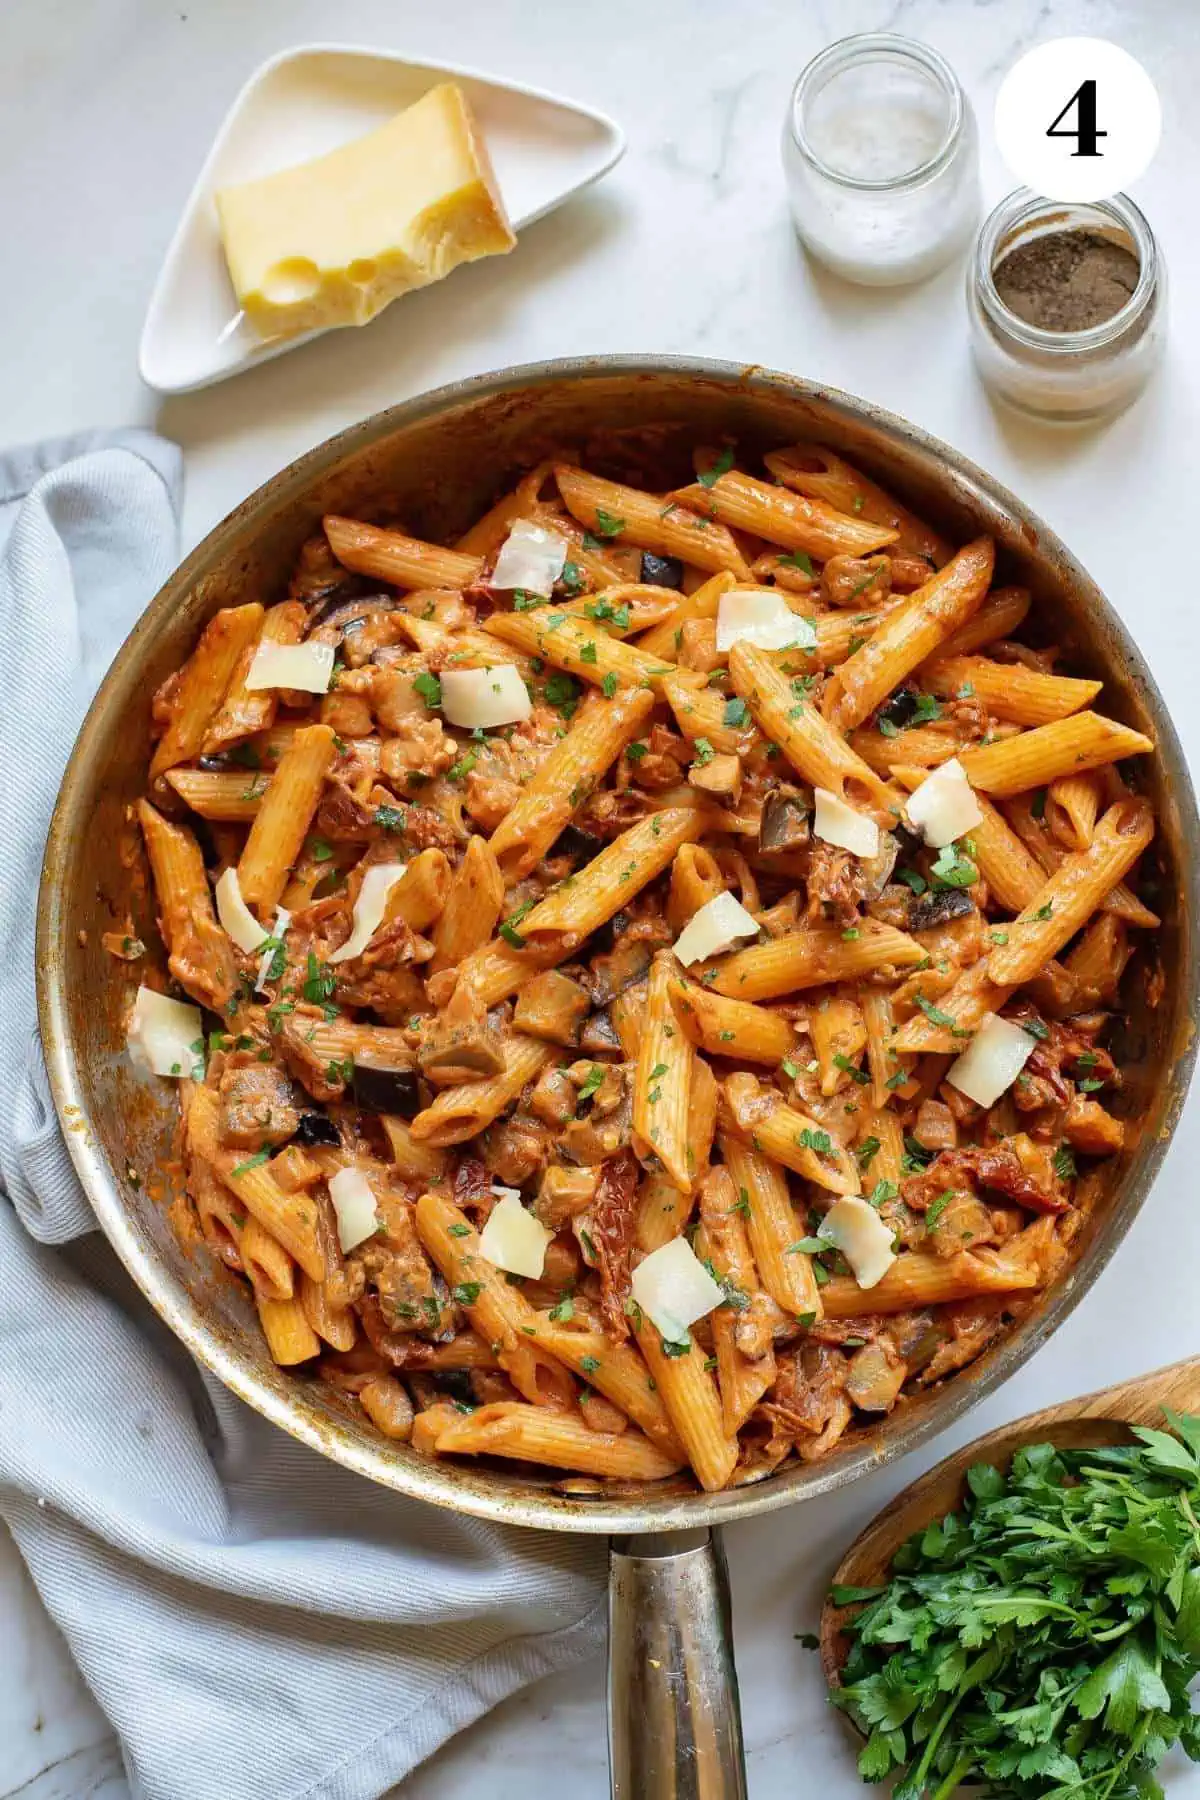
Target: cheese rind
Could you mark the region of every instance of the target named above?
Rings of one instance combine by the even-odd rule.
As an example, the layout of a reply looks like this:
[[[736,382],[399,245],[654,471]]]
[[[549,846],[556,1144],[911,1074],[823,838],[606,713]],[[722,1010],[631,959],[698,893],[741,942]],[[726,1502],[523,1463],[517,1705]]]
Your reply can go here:
[[[254,328],[267,337],[366,323],[400,294],[443,278],[458,264],[510,250],[516,243],[484,144],[462,89],[444,82],[378,129],[319,158],[256,180],[217,191],[216,202],[227,262],[239,303]]]

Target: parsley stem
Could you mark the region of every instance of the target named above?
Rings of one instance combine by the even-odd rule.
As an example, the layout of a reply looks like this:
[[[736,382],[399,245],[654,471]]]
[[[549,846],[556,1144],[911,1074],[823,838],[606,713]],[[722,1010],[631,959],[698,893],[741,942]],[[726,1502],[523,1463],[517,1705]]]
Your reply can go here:
[[[932,1796],[932,1800],[948,1800],[965,1776],[972,1765],[973,1757],[969,1754],[963,1753]]]

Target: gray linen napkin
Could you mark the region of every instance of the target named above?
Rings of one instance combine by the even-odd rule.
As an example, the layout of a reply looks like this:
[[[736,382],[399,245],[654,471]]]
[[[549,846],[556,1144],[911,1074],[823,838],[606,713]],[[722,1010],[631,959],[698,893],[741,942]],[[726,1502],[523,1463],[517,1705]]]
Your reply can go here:
[[[0,639],[5,651],[5,696],[0,715],[0,1183],[0,1305],[0,1507],[43,1598],[120,1738],[134,1794],[152,1800],[359,1800],[380,1794],[452,1735],[522,1685],[597,1651],[603,1634],[602,1551],[592,1540],[503,1529],[407,1501],[325,1461],[259,1418],[198,1367],[157,1321],[98,1234],[58,1131],[36,1034],[32,971],[34,902],[46,829],[63,767],[88,700],[123,637],[176,560],[179,451],[145,432],[87,435],[0,456]]]

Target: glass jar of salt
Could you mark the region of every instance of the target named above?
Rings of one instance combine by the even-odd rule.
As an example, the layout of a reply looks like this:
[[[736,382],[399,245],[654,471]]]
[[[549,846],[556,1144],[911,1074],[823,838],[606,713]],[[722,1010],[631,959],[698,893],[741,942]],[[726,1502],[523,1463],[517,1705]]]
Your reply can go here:
[[[811,254],[849,281],[876,286],[921,280],[945,264],[969,243],[980,211],[976,126],[969,102],[948,63],[927,45],[893,34],[875,33],[848,37],[826,48],[807,65],[794,87],[783,133],[783,157],[791,210],[798,233]]]
[[[1138,208],[1125,194],[1086,204],[1055,202],[1020,188],[1001,202],[983,224],[967,282],[973,354],[985,384],[1019,410],[1050,421],[1086,422],[1116,415],[1140,392],[1161,359],[1166,337],[1166,269],[1150,225]]]

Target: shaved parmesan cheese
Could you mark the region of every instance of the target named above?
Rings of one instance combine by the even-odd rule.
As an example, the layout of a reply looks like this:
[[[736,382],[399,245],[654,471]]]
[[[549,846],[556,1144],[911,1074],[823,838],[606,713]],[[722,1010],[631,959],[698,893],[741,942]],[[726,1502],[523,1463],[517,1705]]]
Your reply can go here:
[[[816,647],[816,631],[811,621],[794,613],[779,593],[733,588],[720,597],[716,625],[716,647],[718,652],[726,652],[736,642],[747,642],[768,650],[777,650],[794,646],[808,650]]]
[[[522,1205],[520,1191],[496,1186],[492,1191],[500,1196],[480,1233],[480,1253],[493,1265],[507,1272],[538,1280],[543,1274],[546,1250],[554,1235]]]
[[[236,867],[228,867],[216,883],[215,894],[218,917],[222,926],[235,945],[246,954],[253,954],[270,935],[249,910],[243,901]]]
[[[282,945],[286,931],[291,921],[291,914],[286,908],[278,907],[270,936],[276,941],[277,945]],[[266,950],[261,960],[255,983],[255,992],[263,991],[268,977],[268,973],[275,954],[275,945]]]
[[[402,863],[373,864],[367,871],[353,909],[351,935],[343,945],[329,955],[329,964],[336,964],[357,957],[363,952],[382,921],[391,889],[403,876],[406,865]]]
[[[673,948],[676,955],[685,966],[711,957],[731,948],[741,939],[757,937],[759,928],[752,916],[731,893],[726,890],[700,908],[681,932]]]
[[[956,1059],[947,1073],[948,1081],[969,1098],[984,1107],[991,1107],[1018,1077],[1035,1046],[1035,1039],[1018,1025],[995,1014],[985,1016],[969,1047]]]
[[[343,1168],[329,1179],[328,1188],[336,1215],[339,1242],[343,1253],[348,1252],[374,1234],[379,1226],[375,1195],[363,1171],[357,1168]]]
[[[946,847],[983,822],[983,816],[962,765],[957,758],[952,758],[935,769],[909,796],[906,807],[909,823],[922,832],[927,844],[939,848]]]
[[[130,1057],[136,1067],[143,1071],[165,1076],[202,1078],[204,1073],[202,1013],[199,1007],[177,1001],[145,986],[140,986],[128,1026],[127,1041]]]
[[[265,640],[260,642],[245,678],[244,686],[248,690],[286,688],[322,694],[329,690],[335,654],[333,645],[314,641],[288,645]]]
[[[513,526],[497,557],[489,584],[494,589],[520,590],[545,597],[550,596],[555,583],[562,575],[569,549],[569,540],[560,533],[525,520],[519,520]]]
[[[832,791],[819,787],[814,790],[815,806],[813,829],[814,835],[857,856],[868,859],[877,856],[879,848],[879,829],[874,820],[850,806]]]
[[[869,1288],[876,1285],[896,1259],[893,1243],[893,1233],[873,1206],[860,1197],[846,1196],[837,1200],[819,1226],[818,1236],[832,1245],[844,1255],[860,1288]]]
[[[688,1328],[697,1319],[708,1314],[725,1301],[724,1291],[698,1259],[685,1238],[674,1239],[645,1257],[634,1271],[631,1282],[632,1297],[668,1343],[686,1342]]]
[[[467,729],[488,729],[529,718],[532,708],[529,693],[516,667],[510,664],[501,664],[489,669],[444,671],[440,677],[443,715],[450,724]]]

